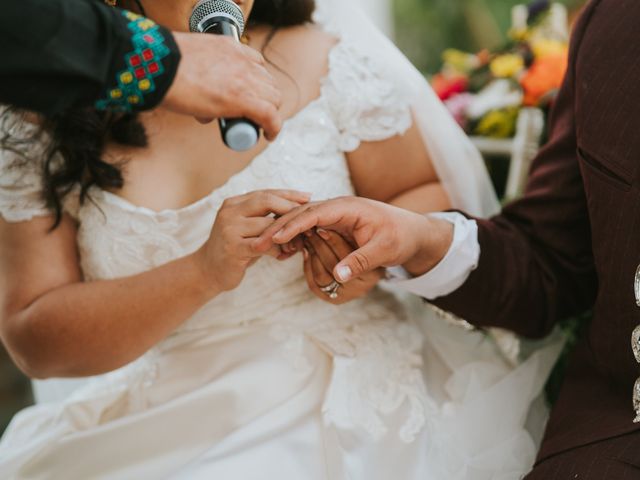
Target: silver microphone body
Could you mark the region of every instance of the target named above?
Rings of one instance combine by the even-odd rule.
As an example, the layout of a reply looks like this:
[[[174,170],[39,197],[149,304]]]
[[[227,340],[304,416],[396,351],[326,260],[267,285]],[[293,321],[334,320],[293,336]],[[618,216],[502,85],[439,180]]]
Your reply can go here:
[[[229,0],[200,0],[195,6],[190,18],[190,32],[195,32],[229,36],[239,41],[244,31],[245,23],[243,13],[235,3]],[[220,118],[219,122],[221,134],[224,142],[231,149],[237,151],[247,151],[256,145],[260,136],[259,127],[253,122],[245,118],[238,118],[230,119]]]

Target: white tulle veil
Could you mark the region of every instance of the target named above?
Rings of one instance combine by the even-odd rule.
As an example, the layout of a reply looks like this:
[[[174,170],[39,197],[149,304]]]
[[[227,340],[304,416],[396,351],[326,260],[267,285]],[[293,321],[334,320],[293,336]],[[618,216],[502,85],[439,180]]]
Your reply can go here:
[[[315,22],[328,32],[355,43],[362,49],[388,66],[388,72],[410,99],[414,115],[441,182],[448,193],[454,207],[479,217],[487,217],[499,212],[499,203],[494,191],[481,155],[441,102],[423,76],[398,49],[369,19],[366,13],[362,11],[355,0],[316,0],[317,9],[314,15]]]

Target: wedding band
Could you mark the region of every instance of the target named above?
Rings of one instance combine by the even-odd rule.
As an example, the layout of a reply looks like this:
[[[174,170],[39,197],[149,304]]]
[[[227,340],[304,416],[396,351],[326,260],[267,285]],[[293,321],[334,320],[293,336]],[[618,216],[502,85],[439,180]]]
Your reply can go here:
[[[338,298],[339,294],[338,295],[338,291],[341,285],[337,281],[333,280],[332,283],[324,287],[320,287],[320,290],[324,293],[328,295],[330,299],[334,300]]]

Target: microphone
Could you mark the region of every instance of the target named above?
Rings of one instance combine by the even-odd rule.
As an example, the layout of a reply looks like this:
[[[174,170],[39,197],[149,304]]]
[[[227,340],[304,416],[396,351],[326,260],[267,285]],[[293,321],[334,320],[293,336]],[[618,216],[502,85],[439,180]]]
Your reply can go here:
[[[190,31],[228,36],[234,38],[239,41],[244,31],[245,21],[242,11],[232,0],[200,0],[195,6],[190,18]],[[234,151],[247,151],[256,145],[260,137],[259,128],[256,124],[245,118],[228,119],[223,118],[219,120],[220,129],[224,143]]]

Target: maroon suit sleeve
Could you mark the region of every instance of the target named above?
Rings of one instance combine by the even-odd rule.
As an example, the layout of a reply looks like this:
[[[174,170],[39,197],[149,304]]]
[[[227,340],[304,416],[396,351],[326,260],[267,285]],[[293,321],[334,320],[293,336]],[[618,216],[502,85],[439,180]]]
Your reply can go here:
[[[524,197],[505,208],[502,214],[490,220],[478,220],[479,240],[481,253],[478,267],[459,290],[433,303],[479,326],[496,326],[510,329],[525,336],[536,337],[547,334],[557,321],[586,310],[594,303],[597,289],[597,280],[592,252],[590,227],[587,204],[578,160],[574,114],[574,65],[581,38],[593,9],[588,9],[576,27],[570,53],[570,67],[551,116],[551,140],[534,161]]]

